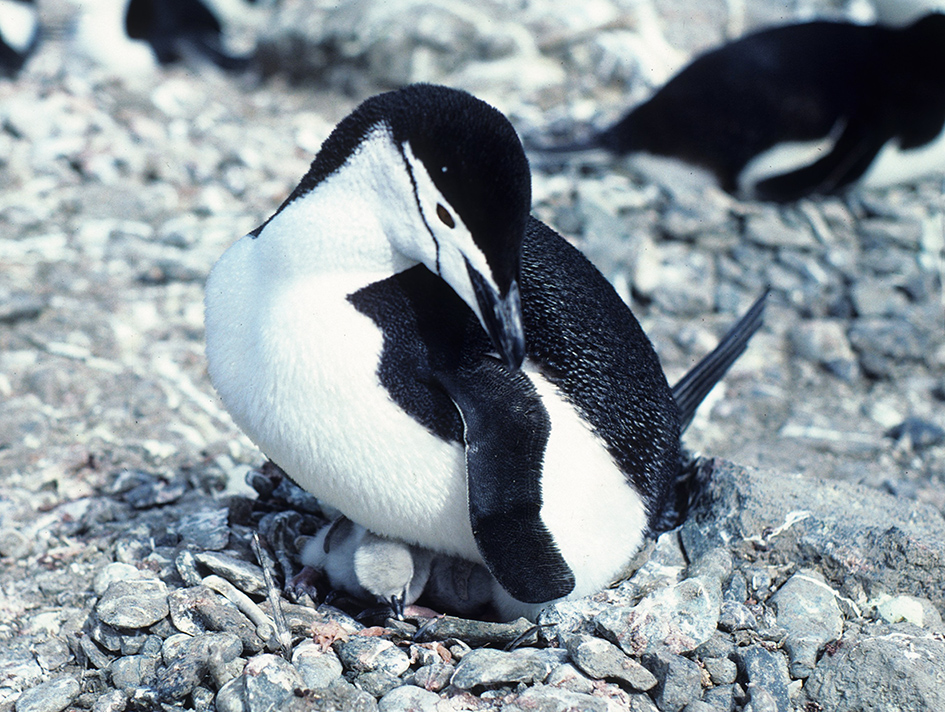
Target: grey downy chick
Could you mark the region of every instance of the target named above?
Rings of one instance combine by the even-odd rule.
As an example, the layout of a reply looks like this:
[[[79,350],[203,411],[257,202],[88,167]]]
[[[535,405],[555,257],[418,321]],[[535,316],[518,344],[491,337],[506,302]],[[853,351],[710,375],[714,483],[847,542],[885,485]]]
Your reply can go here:
[[[343,592],[363,601],[378,601],[390,606],[396,616],[402,617],[405,606],[412,604],[422,593],[430,573],[431,554],[427,551],[402,542],[379,536],[342,516],[320,530],[303,547],[301,558],[304,565],[323,571],[334,590]]]

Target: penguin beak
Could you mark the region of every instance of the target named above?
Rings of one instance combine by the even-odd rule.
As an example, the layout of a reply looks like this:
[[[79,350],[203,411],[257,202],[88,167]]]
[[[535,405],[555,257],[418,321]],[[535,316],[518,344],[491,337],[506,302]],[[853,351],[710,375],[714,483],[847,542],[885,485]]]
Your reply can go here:
[[[501,297],[479,272],[473,269],[467,262],[467,268],[481,314],[484,327],[506,365],[513,370],[520,368],[525,356],[525,342],[520,295],[517,280],[513,279],[505,297]]]

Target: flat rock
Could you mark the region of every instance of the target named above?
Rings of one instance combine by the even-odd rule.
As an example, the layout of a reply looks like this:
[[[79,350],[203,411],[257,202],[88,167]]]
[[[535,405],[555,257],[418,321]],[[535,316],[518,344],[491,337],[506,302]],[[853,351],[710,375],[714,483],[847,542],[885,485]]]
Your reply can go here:
[[[755,541],[766,549],[799,564],[817,564],[838,591],[852,597],[858,590],[902,593],[928,598],[941,610],[945,609],[945,590],[939,583],[945,579],[945,521],[935,509],[920,503],[900,499],[863,486],[840,481],[822,481],[799,475],[742,467],[720,459],[705,461],[702,467],[712,468],[709,478],[686,523],[680,528],[680,536],[691,558],[710,548],[734,541],[748,547]]]
[[[452,685],[463,690],[507,684],[532,683],[543,681],[558,662],[546,651],[524,648],[509,652],[486,648],[480,648],[467,653],[458,664],[451,680]]]
[[[16,712],[60,712],[70,705],[80,693],[80,686],[78,681],[70,677],[64,677],[41,684],[26,691],[17,698],[15,705]]]
[[[169,615],[167,586],[162,581],[145,579],[135,581],[117,580],[110,583],[95,606],[96,613],[102,622],[118,628],[141,628],[149,626]]]
[[[945,709],[945,642],[940,637],[909,624],[877,625],[858,636],[842,639],[842,643],[835,652],[821,657],[804,687],[807,699],[832,712],[852,712],[862,710],[896,710],[900,712],[920,712]]]
[[[657,684],[656,678],[642,665],[628,656],[616,646],[603,639],[587,635],[573,636],[566,647],[574,663],[587,675],[596,679],[607,679],[622,682],[633,690],[644,691],[651,689]]]

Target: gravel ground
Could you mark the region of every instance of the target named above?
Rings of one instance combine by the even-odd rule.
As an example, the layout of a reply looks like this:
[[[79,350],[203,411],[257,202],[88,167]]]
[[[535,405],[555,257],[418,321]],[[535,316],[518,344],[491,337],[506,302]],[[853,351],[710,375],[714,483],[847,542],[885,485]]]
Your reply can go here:
[[[433,80],[468,88],[505,111],[523,134],[570,131],[576,123],[610,121],[698,50],[743,27],[793,16],[793,6],[753,2],[733,16],[724,4],[674,0],[626,5],[600,0],[580,10],[549,0],[519,10],[513,3],[442,4],[352,2],[339,9],[283,0],[259,32],[265,78],[228,76],[208,67],[174,67],[135,77],[80,62],[64,30],[76,8],[50,0],[39,3],[54,29],[16,82],[0,81],[0,458],[0,711],[114,710],[171,706],[217,710],[415,708],[510,709],[839,709],[874,686],[857,671],[892,672],[905,640],[927,665],[906,672],[910,709],[940,708],[945,694],[941,630],[945,492],[945,302],[942,287],[945,210],[941,180],[777,207],[733,199],[690,168],[647,159],[571,168],[534,165],[535,214],[580,245],[625,296],[654,342],[672,383],[700,358],[765,287],[772,288],[766,325],[690,427],[685,442],[693,451],[749,467],[702,460],[702,468],[744,498],[698,511],[715,544],[699,548],[684,530],[661,536],[650,566],[595,601],[549,613],[548,627],[514,653],[499,649],[525,629],[445,622],[414,641],[410,625],[368,630],[333,608],[286,607],[296,644],[290,665],[266,629],[271,612],[252,561],[251,531],[307,533],[318,523],[318,511],[278,516],[279,502],[258,501],[243,475],[263,459],[228,419],[207,380],[202,341],[202,279],[225,247],[265,219],[298,181],[329,129],[367,94],[406,81]],[[702,621],[698,630],[673,631],[673,616]],[[718,519],[759,506],[750,523]],[[796,507],[781,510],[780,495],[796,490]],[[685,607],[701,596],[709,605],[697,615]],[[251,32],[256,15],[241,17],[238,32]],[[781,613],[812,600],[812,614]],[[801,521],[797,539],[776,536]]]

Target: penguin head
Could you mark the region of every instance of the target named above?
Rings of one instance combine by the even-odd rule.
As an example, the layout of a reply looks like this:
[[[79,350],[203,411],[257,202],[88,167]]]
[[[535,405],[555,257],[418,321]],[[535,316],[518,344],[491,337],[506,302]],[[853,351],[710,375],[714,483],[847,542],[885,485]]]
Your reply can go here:
[[[326,140],[304,179],[283,206],[284,207],[346,168],[355,158],[368,160],[369,165],[383,166],[369,188],[384,200],[378,206],[383,227],[393,249],[409,261],[421,263],[441,277],[474,312],[507,366],[518,368],[524,357],[524,335],[518,286],[521,247],[531,203],[530,172],[524,150],[510,122],[494,108],[464,91],[420,83],[370,98],[339,123]],[[372,153],[379,157],[374,164],[369,163]]]

